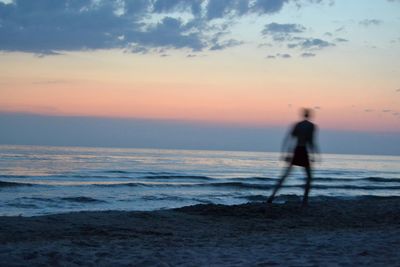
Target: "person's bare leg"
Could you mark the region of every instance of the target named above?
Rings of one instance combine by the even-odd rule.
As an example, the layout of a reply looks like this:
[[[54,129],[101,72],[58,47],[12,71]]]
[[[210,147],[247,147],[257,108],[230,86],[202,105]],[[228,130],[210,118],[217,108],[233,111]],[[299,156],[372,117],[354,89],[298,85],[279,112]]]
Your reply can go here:
[[[309,166],[304,168],[306,172],[307,178],[305,186],[304,194],[303,199],[302,206],[307,206],[308,202],[308,196],[311,188],[312,174],[311,167]]]
[[[290,174],[291,170],[293,165],[291,163],[285,170],[284,174],[281,177],[277,183],[272,193],[269,198],[268,197],[267,203],[272,203],[273,200],[276,194],[282,185],[287,176]]]

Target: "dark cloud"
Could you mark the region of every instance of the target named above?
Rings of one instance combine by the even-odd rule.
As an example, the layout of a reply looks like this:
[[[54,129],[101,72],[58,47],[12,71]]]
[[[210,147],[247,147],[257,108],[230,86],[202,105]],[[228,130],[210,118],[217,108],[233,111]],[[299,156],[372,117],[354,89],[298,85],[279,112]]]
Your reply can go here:
[[[240,16],[245,14],[249,12],[250,11],[249,9],[250,1],[246,0],[209,0],[206,9],[207,18],[211,20],[217,18],[221,18],[229,14],[235,14]]]
[[[156,13],[164,13],[182,11],[190,11],[193,15],[197,16],[200,15],[201,10],[201,6],[202,0],[155,0],[153,6],[152,11]],[[149,5],[151,4],[150,1],[142,0],[138,0],[141,2],[146,2],[148,6]],[[126,1],[124,2],[135,3],[137,0],[135,1]]]
[[[304,32],[306,29],[305,27],[299,24],[281,24],[273,22],[265,25],[263,31],[262,29],[262,34],[265,36],[271,36],[274,41],[281,42],[289,41],[293,39],[292,35]]]
[[[114,13],[118,7],[114,1],[104,1],[95,5],[92,1],[85,0],[65,1],[39,0],[35,1],[23,0],[18,0],[11,4],[6,4],[0,3],[0,14],[2,27],[0,27],[0,36],[2,40],[0,43],[0,49],[8,51],[22,51],[49,54],[53,51],[68,50],[102,49],[111,47],[116,48],[122,47],[125,42],[117,37],[138,29],[140,25],[133,20],[128,20],[127,16],[119,16]]]
[[[277,54],[277,56],[279,56],[281,58],[286,58],[284,59],[291,58],[291,55],[286,53],[284,54]]]
[[[286,53],[278,53],[274,55],[269,55],[265,57],[268,59],[273,59],[280,58],[287,59],[291,58],[291,55]]]
[[[231,47],[237,46],[243,44],[243,42],[237,40],[231,39],[229,40],[224,41],[214,44],[211,48],[210,46],[210,50],[220,50]]]
[[[192,28],[180,20],[175,18],[169,17],[165,17],[162,21],[158,23],[154,26],[147,29],[147,31],[141,32],[133,32],[126,35],[128,39],[132,42],[147,46],[148,47],[156,47],[179,48],[189,48],[195,51],[201,50],[208,45],[202,41],[202,36],[197,32],[188,32]]]
[[[285,24],[273,23],[269,23],[271,24],[266,24],[263,31],[262,30],[262,34],[266,35],[269,34],[285,34],[296,33],[300,33],[305,31],[305,27],[299,24]]]
[[[342,38],[336,38],[335,41],[338,42],[348,42],[349,40]]]
[[[383,22],[381,20],[375,19],[366,19],[361,21],[360,20],[359,24],[366,27],[374,25],[379,25]]]
[[[265,36],[271,36],[274,41],[281,42],[286,44],[287,48],[291,49],[298,48],[302,50],[312,50],[310,51],[320,50],[327,47],[334,46],[336,44],[317,38],[309,38],[295,35],[306,33],[306,29],[303,25],[299,24],[282,24],[273,22],[265,25],[262,34]],[[301,53],[301,57],[313,57],[317,55],[315,53],[307,52]],[[341,38],[337,38],[336,41],[341,43],[348,40]],[[332,35],[330,32],[328,35]]]
[[[309,38],[311,39],[306,39],[305,41],[301,43],[301,47],[307,49],[320,49],[331,46],[334,46],[334,44],[327,41],[321,40],[323,39],[313,38]]]
[[[335,28],[335,32],[341,32],[345,30],[345,26],[342,26],[336,29]]]
[[[301,56],[302,57],[306,58],[315,57],[316,55],[317,54],[306,52],[304,53],[302,53]]]
[[[215,32],[224,33],[228,32],[233,20],[241,16],[251,14],[272,14],[281,11],[285,4],[289,2],[300,2],[296,0],[56,0],[15,0],[11,3],[0,2],[0,51],[19,51],[35,53],[40,56],[47,55],[54,55],[67,51],[75,51],[105,49],[121,49],[127,52],[140,53],[152,52],[160,48],[171,49],[186,49],[190,51],[215,50],[225,49],[243,43],[239,40],[228,40],[221,34],[216,37]],[[293,24],[281,24],[280,33],[298,33],[304,30],[304,26]],[[214,23],[218,18],[223,18],[223,27],[217,28]],[[323,1],[303,0],[309,3],[318,3]],[[279,25],[275,24],[275,32],[279,29]]]
[[[319,50],[328,47],[335,46],[335,44],[318,38],[301,38],[299,42],[295,43],[292,43],[288,44],[288,48],[294,48],[298,47],[302,49],[304,49]]]
[[[290,2],[287,0],[256,0],[254,6],[253,5],[252,9],[259,13],[275,13],[279,11],[280,11],[285,3]]]
[[[266,47],[271,47],[274,45],[270,43],[263,43],[258,45],[259,48]]]

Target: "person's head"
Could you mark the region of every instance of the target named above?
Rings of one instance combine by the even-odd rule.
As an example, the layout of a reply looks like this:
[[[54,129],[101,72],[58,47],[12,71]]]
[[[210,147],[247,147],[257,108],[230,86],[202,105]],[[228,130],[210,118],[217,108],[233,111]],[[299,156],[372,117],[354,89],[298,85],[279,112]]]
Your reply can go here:
[[[312,110],[308,108],[303,108],[302,111],[302,115],[304,119],[310,119],[312,116]]]

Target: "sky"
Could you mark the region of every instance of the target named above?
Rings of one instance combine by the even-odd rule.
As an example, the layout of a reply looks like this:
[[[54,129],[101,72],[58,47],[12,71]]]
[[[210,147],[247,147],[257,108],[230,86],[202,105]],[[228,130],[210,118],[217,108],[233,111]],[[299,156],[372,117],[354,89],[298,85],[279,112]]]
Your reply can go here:
[[[3,126],[0,135],[0,143],[26,144],[79,145],[258,150],[277,150],[282,137],[288,126],[299,119],[298,110],[303,107],[313,108],[315,112],[314,120],[319,126],[322,144],[329,153],[361,153],[400,154],[400,26],[400,0],[118,0],[13,0],[0,0],[0,121]],[[107,132],[119,135],[119,141],[99,137]],[[98,139],[84,138],[89,133],[98,135]],[[81,129],[82,135],[67,135]],[[56,133],[57,139],[45,137]],[[84,120],[85,130],[78,125]],[[40,130],[34,121],[42,125]]]

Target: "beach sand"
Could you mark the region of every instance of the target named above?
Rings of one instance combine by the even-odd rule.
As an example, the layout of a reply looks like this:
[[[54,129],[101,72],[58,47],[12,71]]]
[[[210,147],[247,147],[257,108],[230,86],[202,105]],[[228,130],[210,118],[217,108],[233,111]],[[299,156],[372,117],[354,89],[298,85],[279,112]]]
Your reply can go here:
[[[0,217],[0,266],[41,266],[45,265],[58,266],[229,266],[394,266],[400,266],[400,198],[393,197],[387,198],[372,197],[349,200],[341,200],[329,198],[311,202],[309,207],[302,209],[298,198],[283,204],[268,205],[261,203],[252,203],[234,206],[214,205],[200,205],[185,207],[180,209],[143,212],[112,211],[84,212],[32,217]]]

